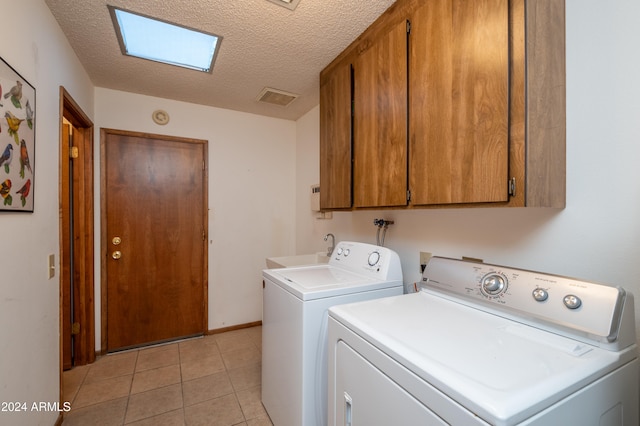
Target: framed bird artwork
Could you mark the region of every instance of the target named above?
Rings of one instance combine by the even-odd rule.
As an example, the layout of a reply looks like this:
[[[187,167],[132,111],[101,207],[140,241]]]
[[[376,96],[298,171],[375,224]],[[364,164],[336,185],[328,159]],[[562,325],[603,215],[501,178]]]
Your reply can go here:
[[[35,125],[36,115],[35,102],[36,90],[15,70],[0,56],[0,212],[9,211],[34,212],[35,162]]]

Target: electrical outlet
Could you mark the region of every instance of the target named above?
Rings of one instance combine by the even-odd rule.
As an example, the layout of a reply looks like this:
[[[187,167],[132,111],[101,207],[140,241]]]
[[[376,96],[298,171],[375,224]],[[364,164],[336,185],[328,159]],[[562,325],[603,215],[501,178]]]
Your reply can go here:
[[[420,252],[420,272],[422,273],[432,256],[432,254],[428,252]]]

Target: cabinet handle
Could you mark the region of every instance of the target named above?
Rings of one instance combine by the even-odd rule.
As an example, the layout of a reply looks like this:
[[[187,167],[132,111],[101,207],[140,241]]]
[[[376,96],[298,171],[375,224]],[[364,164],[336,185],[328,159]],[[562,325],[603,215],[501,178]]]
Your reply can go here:
[[[344,391],[345,409],[345,426],[352,426],[352,399],[348,393]]]

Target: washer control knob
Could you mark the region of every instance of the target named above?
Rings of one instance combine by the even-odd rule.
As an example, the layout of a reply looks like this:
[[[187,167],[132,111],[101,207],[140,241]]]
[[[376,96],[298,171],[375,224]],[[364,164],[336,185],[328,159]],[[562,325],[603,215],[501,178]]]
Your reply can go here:
[[[337,255],[342,255],[343,251],[343,248],[341,247],[340,246],[337,250]]]
[[[376,251],[371,253],[370,253],[368,257],[368,264],[369,266],[373,266],[377,264],[379,262],[380,258],[380,253]]]
[[[350,248],[349,250],[348,248],[344,250],[344,255],[345,257],[349,256],[350,252]]]
[[[486,294],[491,295],[498,295],[506,290],[507,283],[505,277],[499,274],[492,273],[487,275],[482,279],[481,283],[482,289]]]
[[[547,290],[540,288],[535,288],[537,289],[533,290],[532,295],[535,300],[539,302],[542,302],[548,299],[548,294]]]
[[[580,307],[582,303],[580,298],[574,295],[568,294],[570,295],[566,295],[563,299],[563,301],[566,307],[570,309],[576,309]]]

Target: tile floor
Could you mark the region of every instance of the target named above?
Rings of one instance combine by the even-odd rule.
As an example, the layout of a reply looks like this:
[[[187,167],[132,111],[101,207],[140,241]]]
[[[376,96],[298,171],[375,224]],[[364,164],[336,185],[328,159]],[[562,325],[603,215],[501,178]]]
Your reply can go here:
[[[86,425],[152,425],[156,426],[195,425],[229,426],[233,425],[254,426],[272,425],[260,401],[261,387],[261,326],[244,329],[148,348],[107,355],[99,358],[94,364],[74,368],[63,374],[65,400],[71,402],[71,412],[65,413],[63,426]]]

